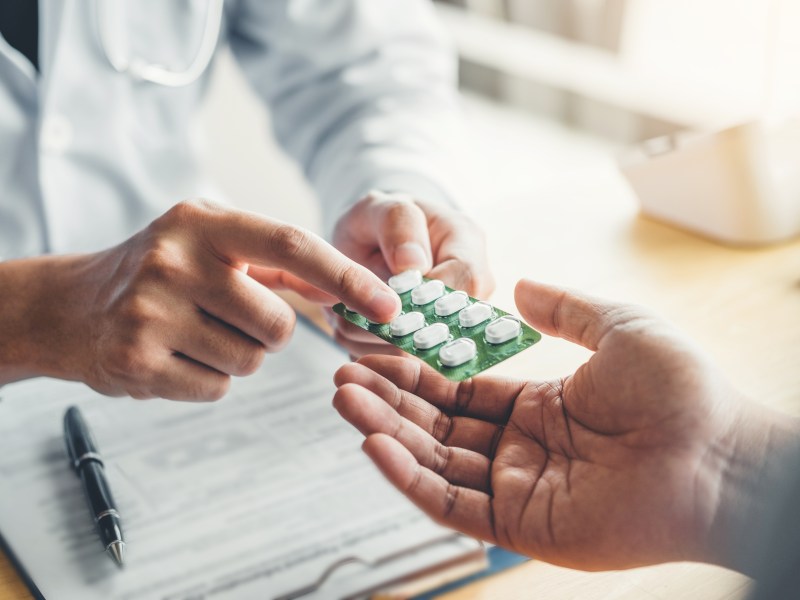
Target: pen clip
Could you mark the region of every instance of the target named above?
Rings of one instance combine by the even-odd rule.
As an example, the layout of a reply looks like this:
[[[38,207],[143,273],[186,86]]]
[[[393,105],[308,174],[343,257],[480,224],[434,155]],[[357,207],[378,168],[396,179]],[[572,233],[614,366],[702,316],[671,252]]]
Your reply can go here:
[[[104,467],[103,461],[97,449],[92,433],[84,420],[78,407],[71,405],[64,414],[64,437],[69,461],[76,472],[85,461],[94,461]]]

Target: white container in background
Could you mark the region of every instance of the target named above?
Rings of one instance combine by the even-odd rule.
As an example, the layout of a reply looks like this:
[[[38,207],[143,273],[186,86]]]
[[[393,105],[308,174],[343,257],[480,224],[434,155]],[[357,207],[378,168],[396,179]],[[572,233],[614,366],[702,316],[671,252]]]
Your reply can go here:
[[[681,133],[645,142],[620,161],[621,170],[639,198],[644,214],[728,244],[741,245],[760,245],[778,242],[800,235],[800,118],[772,124],[749,123],[711,134]]]

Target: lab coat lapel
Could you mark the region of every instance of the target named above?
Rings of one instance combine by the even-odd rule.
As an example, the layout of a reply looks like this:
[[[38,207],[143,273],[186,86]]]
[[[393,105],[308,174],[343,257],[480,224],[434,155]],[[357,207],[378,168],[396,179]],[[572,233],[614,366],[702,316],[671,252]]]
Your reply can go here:
[[[61,33],[65,5],[71,5],[73,0],[39,0],[39,55],[40,77],[40,93],[44,98],[47,94],[55,61],[57,55],[56,51]],[[95,0],[84,0],[89,3]]]

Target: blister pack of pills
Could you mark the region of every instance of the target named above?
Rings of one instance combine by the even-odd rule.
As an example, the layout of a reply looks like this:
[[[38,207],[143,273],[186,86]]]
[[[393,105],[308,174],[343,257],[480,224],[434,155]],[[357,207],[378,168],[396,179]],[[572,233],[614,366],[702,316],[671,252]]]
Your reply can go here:
[[[388,284],[402,299],[402,312],[390,324],[375,324],[340,303],[332,309],[348,321],[422,360],[451,380],[460,381],[467,379],[513,356],[540,341],[541,335],[516,317],[497,308],[486,302],[472,298],[467,293],[449,288],[441,281],[423,278],[419,271],[407,271],[389,279]]]

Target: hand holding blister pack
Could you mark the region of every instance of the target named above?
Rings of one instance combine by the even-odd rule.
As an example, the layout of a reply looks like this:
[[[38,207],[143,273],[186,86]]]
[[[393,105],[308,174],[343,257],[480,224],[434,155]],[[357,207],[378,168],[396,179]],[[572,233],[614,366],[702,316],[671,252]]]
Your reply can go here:
[[[389,324],[373,323],[340,303],[332,309],[346,320],[426,362],[449,379],[459,381],[467,379],[513,356],[540,341],[541,335],[516,317],[497,308],[487,302],[470,297],[467,293],[449,288],[442,281],[425,279],[419,271],[411,270],[389,278],[388,284],[400,296],[403,311]]]

